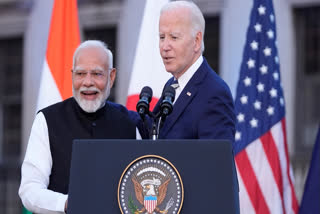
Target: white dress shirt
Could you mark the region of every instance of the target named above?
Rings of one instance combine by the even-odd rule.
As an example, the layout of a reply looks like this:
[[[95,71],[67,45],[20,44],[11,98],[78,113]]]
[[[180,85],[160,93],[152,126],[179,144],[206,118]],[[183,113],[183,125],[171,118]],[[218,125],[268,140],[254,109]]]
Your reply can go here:
[[[195,63],[190,66],[185,73],[181,75],[177,81],[178,81],[179,87],[175,89],[176,93],[174,103],[172,104],[174,104],[180,95],[184,88],[187,84],[194,74],[198,69],[201,65],[203,61],[203,57],[201,54],[200,56],[195,62]]]
[[[39,112],[36,116],[32,128],[24,160],[21,169],[21,182],[19,190],[19,195],[25,207],[31,212],[45,214],[60,214],[64,213],[65,204],[68,197],[67,195],[49,190],[47,188],[49,184],[49,177],[51,173],[52,165],[52,158],[50,148],[48,130],[46,120],[43,113]],[[136,133],[137,139],[141,139],[141,136],[137,128]]]
[[[51,173],[52,164],[52,160],[49,142],[48,130],[46,120],[42,112],[39,112],[36,116],[32,128],[24,160],[21,169],[21,182],[19,190],[19,195],[25,207],[31,212],[45,214],[59,214],[64,212],[65,203],[67,199],[67,195],[49,190],[47,188],[49,184],[49,177]]]

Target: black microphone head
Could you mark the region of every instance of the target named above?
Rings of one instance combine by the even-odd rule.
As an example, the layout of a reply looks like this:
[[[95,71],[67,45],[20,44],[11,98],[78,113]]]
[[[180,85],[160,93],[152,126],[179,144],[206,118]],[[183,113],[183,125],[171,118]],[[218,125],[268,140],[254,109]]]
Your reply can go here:
[[[139,96],[140,100],[142,97],[147,97],[148,99],[149,104],[151,100],[153,95],[153,91],[152,90],[149,86],[145,86],[141,91],[140,95]]]
[[[149,104],[151,101],[153,93],[151,88],[147,86],[145,86],[141,91],[141,92],[139,96],[140,100],[138,102],[136,106],[136,109],[140,116],[144,119],[145,114],[149,114]]]
[[[169,85],[165,87],[162,94],[162,98],[165,99],[166,97],[170,97],[172,99],[171,102],[173,102],[175,98],[175,93],[176,93],[174,88],[171,86]]]
[[[162,95],[162,101],[160,105],[160,110],[162,117],[166,117],[167,116],[172,112],[173,108],[173,104],[175,97],[175,89],[171,86],[169,85],[164,88]]]

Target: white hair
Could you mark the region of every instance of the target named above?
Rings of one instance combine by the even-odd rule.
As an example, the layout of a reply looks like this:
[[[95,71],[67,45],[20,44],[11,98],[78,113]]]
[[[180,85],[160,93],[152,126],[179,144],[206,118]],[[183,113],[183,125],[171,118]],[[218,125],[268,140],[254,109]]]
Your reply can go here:
[[[80,44],[75,51],[73,57],[73,68],[74,70],[76,59],[76,58],[79,52],[83,49],[90,47],[97,47],[102,49],[107,54],[108,60],[109,69],[108,74],[113,67],[113,55],[111,51],[108,48],[107,44],[101,41],[97,40],[87,40]]]
[[[184,8],[189,10],[190,11],[191,31],[192,36],[196,37],[197,32],[201,31],[202,35],[202,39],[201,50],[203,52],[205,47],[204,44],[205,23],[205,20],[203,15],[201,11],[197,5],[193,2],[191,1],[173,1],[164,5],[161,10],[160,14],[162,14],[165,12],[173,10],[178,9]]]

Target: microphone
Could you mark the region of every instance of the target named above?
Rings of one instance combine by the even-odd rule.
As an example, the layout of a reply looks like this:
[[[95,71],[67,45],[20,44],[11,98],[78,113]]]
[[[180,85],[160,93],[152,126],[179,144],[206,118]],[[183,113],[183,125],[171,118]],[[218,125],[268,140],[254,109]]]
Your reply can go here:
[[[141,92],[139,96],[140,100],[138,102],[136,106],[136,109],[139,114],[143,119],[144,117],[144,115],[149,113],[149,104],[151,101],[153,93],[151,88],[149,86],[145,86],[141,91]]]
[[[172,86],[168,85],[168,87],[167,85],[163,91],[162,96],[163,99],[160,105],[160,109],[161,115],[165,117],[169,115],[172,112],[173,108],[173,102],[175,98],[175,90]]]

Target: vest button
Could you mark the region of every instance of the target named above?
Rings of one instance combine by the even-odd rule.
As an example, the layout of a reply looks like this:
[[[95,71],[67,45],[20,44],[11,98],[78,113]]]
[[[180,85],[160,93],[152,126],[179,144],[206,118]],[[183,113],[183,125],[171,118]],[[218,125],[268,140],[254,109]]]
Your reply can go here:
[[[95,121],[94,123],[93,121],[92,126],[94,126],[95,128],[96,124]]]

